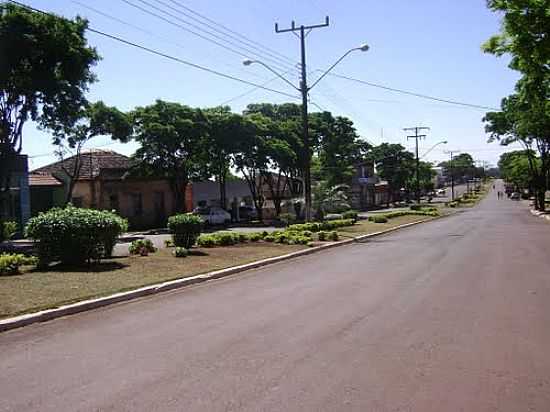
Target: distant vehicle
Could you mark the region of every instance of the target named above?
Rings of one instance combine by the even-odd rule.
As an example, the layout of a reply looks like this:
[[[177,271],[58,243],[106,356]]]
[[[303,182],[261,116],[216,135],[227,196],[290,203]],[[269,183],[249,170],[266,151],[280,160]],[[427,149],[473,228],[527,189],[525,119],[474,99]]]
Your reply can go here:
[[[228,212],[223,209],[219,207],[198,207],[193,210],[193,213],[197,214],[204,220],[206,224],[211,225],[220,225],[229,224],[231,221],[231,216]]]
[[[253,220],[257,219],[258,215],[256,209],[250,206],[242,206],[240,207],[239,208],[239,218],[242,220]]]
[[[510,199],[515,200],[520,200],[521,198],[521,194],[518,192],[514,192],[510,195]]]
[[[439,196],[445,196],[446,194],[446,189],[442,188],[440,189],[438,189],[436,193],[438,197]]]

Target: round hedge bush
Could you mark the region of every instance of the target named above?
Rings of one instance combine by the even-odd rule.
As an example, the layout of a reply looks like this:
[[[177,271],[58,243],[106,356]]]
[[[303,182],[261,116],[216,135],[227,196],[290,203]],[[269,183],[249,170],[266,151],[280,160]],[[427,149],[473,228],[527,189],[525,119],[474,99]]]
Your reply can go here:
[[[202,230],[204,223],[200,216],[189,213],[185,214],[180,214],[169,217],[168,222],[168,227],[172,235],[173,244],[177,247],[183,247],[189,250],[195,243]]]
[[[85,262],[98,261],[104,257],[110,257],[118,236],[128,228],[127,221],[113,212],[98,210],[77,208],[70,205],[65,208],[54,208],[30,219],[26,227],[26,235],[37,242],[37,249],[40,265],[46,265],[53,261],[60,261],[65,264],[81,264]]]

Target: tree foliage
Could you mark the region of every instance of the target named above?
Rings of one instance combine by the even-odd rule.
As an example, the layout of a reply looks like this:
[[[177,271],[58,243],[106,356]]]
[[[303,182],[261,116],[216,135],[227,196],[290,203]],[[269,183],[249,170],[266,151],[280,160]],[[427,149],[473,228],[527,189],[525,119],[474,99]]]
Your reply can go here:
[[[99,60],[99,56],[94,48],[88,46],[84,33],[87,27],[87,21],[78,17],[73,21],[48,14],[35,13],[23,7],[11,4],[0,4],[0,88],[0,157],[21,151],[23,125],[30,119],[36,121],[45,128],[57,129],[72,125],[78,119],[80,111],[86,102],[85,94],[89,84],[97,79],[90,69]]]
[[[488,112],[484,119],[491,141],[496,140],[505,145],[515,142],[521,143],[529,154],[531,150],[537,151],[540,162],[540,168],[530,168],[532,180],[537,192],[537,207],[543,211],[545,207],[544,197],[550,174],[550,9],[546,0],[488,0],[487,4],[490,9],[503,15],[501,33],[490,38],[483,46],[484,51],[498,56],[507,55],[511,57],[509,67],[522,75],[516,85],[514,94],[502,100],[500,112]]]
[[[157,100],[154,104],[144,107],[139,107],[131,113],[134,128],[133,139],[142,146],[135,152],[134,158],[141,173],[168,179],[174,199],[174,212],[185,211],[185,192],[190,179],[201,177],[206,167],[208,155],[206,152],[207,120],[201,110],[179,104]]]

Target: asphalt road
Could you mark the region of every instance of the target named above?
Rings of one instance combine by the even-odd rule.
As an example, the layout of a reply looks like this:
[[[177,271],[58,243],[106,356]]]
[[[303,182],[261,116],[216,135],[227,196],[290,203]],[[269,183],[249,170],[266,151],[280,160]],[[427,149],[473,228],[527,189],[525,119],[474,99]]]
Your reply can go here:
[[[468,411],[550,411],[550,224],[529,214],[519,202],[497,199],[493,193],[478,207],[457,215],[376,238],[370,242],[339,248],[203,285],[61,319],[0,334],[0,411]]]

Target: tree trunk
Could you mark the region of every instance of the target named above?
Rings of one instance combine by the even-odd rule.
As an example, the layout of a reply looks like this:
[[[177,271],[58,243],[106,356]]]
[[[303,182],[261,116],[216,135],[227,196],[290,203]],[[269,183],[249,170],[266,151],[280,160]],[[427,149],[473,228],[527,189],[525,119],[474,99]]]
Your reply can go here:
[[[536,209],[543,212],[545,211],[545,189],[539,189],[537,190],[536,201]]]
[[[218,176],[219,193],[220,197],[220,207],[225,210],[227,206],[226,184],[226,179],[227,171],[222,171]]]
[[[180,179],[172,181],[171,186],[173,196],[174,200],[173,208],[174,214],[182,213],[186,212],[186,190],[188,183],[188,179]]]

